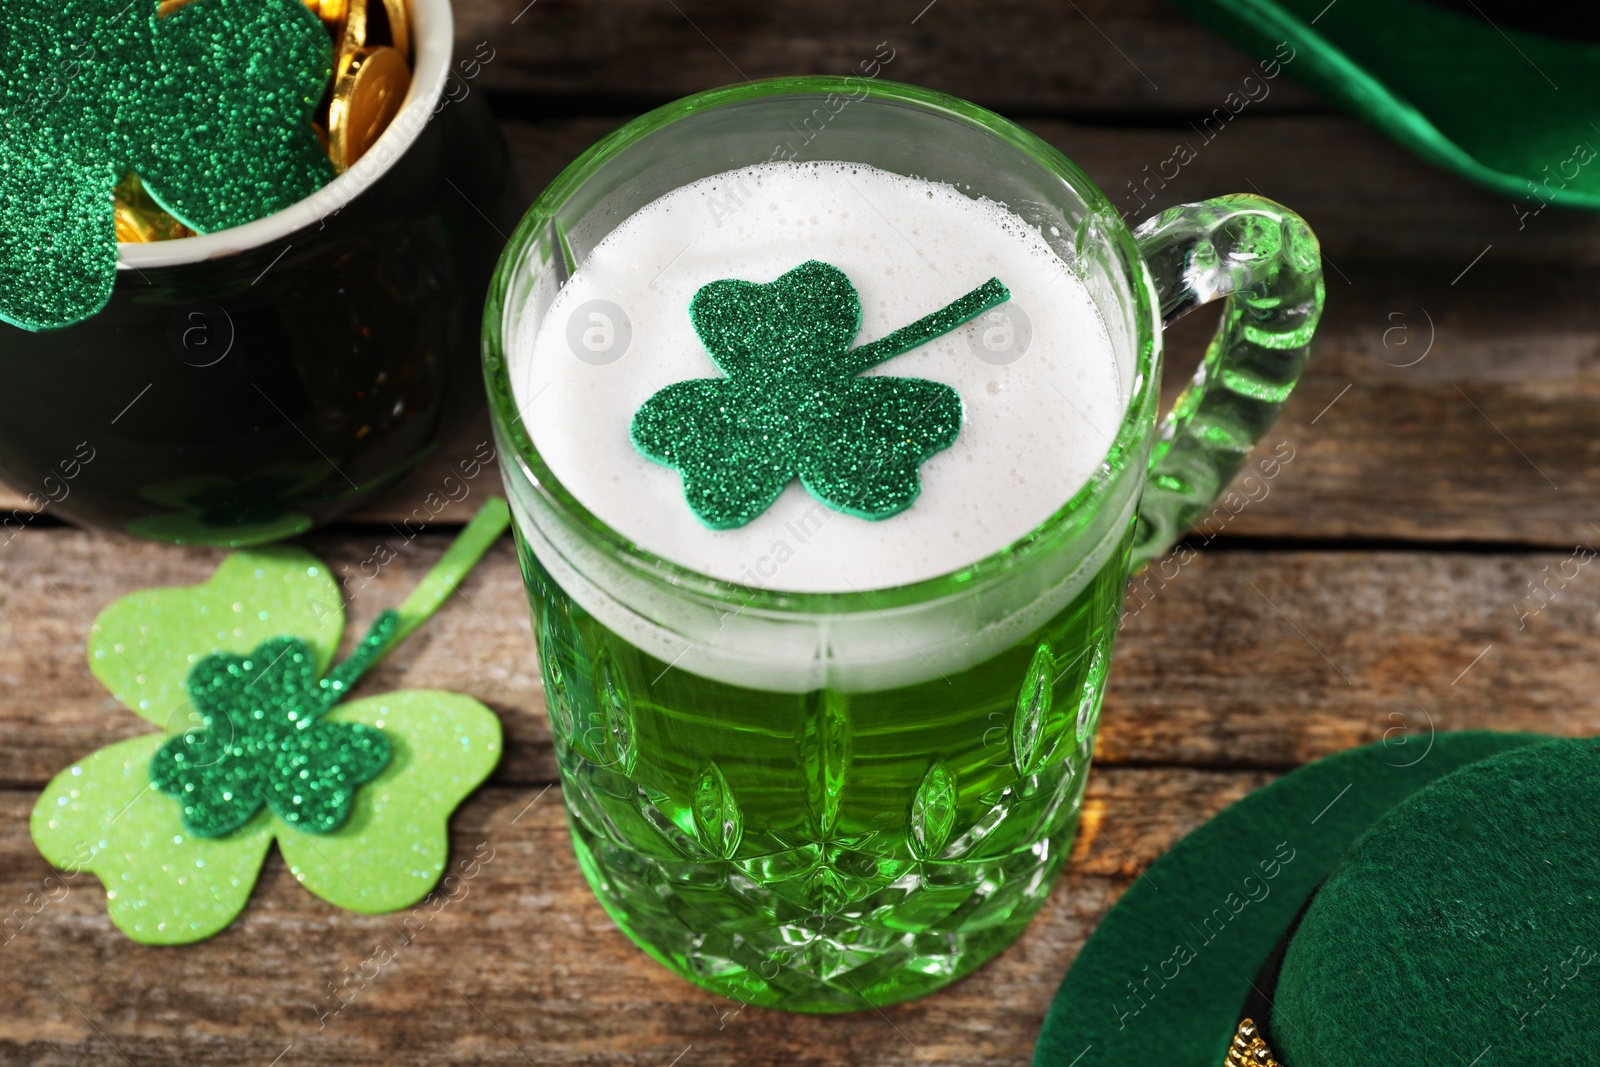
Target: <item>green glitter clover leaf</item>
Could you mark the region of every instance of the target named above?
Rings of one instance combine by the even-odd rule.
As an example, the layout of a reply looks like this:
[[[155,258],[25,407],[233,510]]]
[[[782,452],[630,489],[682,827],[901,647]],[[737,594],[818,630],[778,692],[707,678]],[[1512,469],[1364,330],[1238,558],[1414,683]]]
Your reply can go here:
[[[289,206],[324,186],[334,175],[310,122],[332,72],[332,43],[316,15],[299,0],[194,0],[162,17],[154,0],[9,0],[0,6],[0,319],[31,331],[69,325],[95,313],[109,300],[118,262],[111,190],[124,175],[135,171],[160,206],[200,234],[242,225]]]
[[[398,613],[386,610],[349,660],[318,681],[311,648],[299,637],[274,637],[244,656],[221,652],[203,658],[190,673],[187,689],[204,725],[169,739],[157,752],[151,767],[152,785],[181,803],[184,825],[202,837],[221,837],[241,827],[265,805],[285,823],[311,833],[329,833],[347,818],[356,787],[376,777],[391,758],[391,745],[381,732],[360,724],[328,722],[321,719],[383,650],[397,626]]]
[[[835,510],[869,520],[885,519],[909,507],[920,493],[919,467],[928,457],[952,444],[960,432],[962,413],[961,396],[948,385],[918,378],[860,375],[864,371],[949,332],[1011,297],[996,277],[938,311],[869,344],[850,349],[860,329],[863,311],[856,289],[838,267],[812,259],[767,284],[722,279],[702,287],[690,302],[690,318],[708,354],[727,377],[679,381],[658,391],[635,413],[630,435],[642,455],[680,471],[690,510],[710,529],[741,527],[765,511],[795,476],[812,496]]]
[[[89,639],[90,668],[119,701],[165,731],[124,739],[74,763],[48,784],[31,814],[32,837],[46,860],[65,870],[89,870],[105,883],[110,919],[133,940],[149,944],[189,943],[218,933],[242,912],[274,840],[297,881],[336,906],[371,914],[407,907],[426,896],[442,874],[448,857],[448,820],[455,807],[492,771],[501,751],[500,723],[490,710],[469,696],[434,690],[413,690],[342,700],[358,676],[436,610],[509,523],[505,502],[495,499],[482,510],[397,612],[386,612],[346,662],[329,670],[344,626],[342,591],[327,567],[303,550],[281,546],[233,553],[200,585],[139,592],[116,601],[98,615]]]

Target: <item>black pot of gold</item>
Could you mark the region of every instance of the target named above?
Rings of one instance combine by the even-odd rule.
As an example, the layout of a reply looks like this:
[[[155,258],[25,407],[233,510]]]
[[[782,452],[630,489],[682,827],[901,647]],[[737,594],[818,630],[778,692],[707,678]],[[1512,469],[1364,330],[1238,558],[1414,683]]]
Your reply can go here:
[[[476,340],[487,281],[519,203],[499,130],[467,82],[487,55],[452,71],[453,25],[446,0],[139,0],[96,0],[64,12],[30,4],[0,20],[0,345],[0,475],[36,506],[76,522],[162,540],[238,546],[292,535],[331,518],[396,480],[451,439],[480,403]],[[1,518],[10,536],[26,524],[31,508]]]

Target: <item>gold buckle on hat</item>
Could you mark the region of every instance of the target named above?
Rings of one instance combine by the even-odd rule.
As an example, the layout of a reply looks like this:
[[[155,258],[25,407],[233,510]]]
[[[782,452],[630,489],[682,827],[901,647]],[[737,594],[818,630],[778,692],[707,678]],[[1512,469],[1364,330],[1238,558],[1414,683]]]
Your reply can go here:
[[[1253,1019],[1246,1018],[1240,1022],[1225,1059],[1223,1067],[1283,1067],[1275,1057],[1267,1043],[1261,1038]]]

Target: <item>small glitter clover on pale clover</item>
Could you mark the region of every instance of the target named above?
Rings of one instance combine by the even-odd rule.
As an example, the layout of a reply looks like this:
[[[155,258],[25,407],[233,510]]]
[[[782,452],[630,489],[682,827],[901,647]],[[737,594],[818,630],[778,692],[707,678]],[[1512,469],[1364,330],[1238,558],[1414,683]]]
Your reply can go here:
[[[0,320],[31,330],[57,328],[88,318],[107,303],[118,270],[112,189],[127,173],[136,173],[159,205],[199,234],[244,225],[296,203],[329,182],[334,173],[312,127],[312,116],[332,73],[333,46],[319,19],[299,0],[190,0],[163,16],[156,0],[13,0],[0,6]]]
[[[356,787],[376,777],[390,759],[391,745],[380,730],[358,723],[327,722],[322,718],[392,638],[399,616],[385,611],[354,655],[319,681],[312,649],[298,637],[273,637],[244,656],[221,652],[205,657],[191,670],[186,687],[204,725],[170,739],[157,752],[150,767],[153,786],[182,803],[182,820],[191,831],[203,837],[221,837],[241,827],[265,805],[285,823],[311,833],[330,833],[346,821]]]
[[[711,282],[697,291],[688,309],[697,334],[724,377],[678,381],[658,391],[634,414],[631,439],[642,455],[679,471],[690,510],[710,529],[742,527],[765,511],[796,476],[811,495],[834,510],[866,519],[883,520],[908,508],[920,493],[919,467],[928,457],[954,443],[961,428],[962,400],[953,387],[924,379],[882,375],[862,376],[862,372],[953,330],[1010,298],[1007,288],[995,277],[946,307],[867,345],[851,348],[863,323],[858,291],[839,268],[812,259],[766,284],[731,279]]]
[[[385,611],[348,658],[330,669],[344,627],[344,591],[326,566],[300,548],[276,547],[234,552],[205,583],[126,595],[99,613],[89,637],[89,668],[120,702],[162,730],[113,743],[66,768],[45,789],[32,812],[31,833],[42,855],[59,869],[96,874],[105,885],[110,919],[131,938],[147,944],[184,944],[217,934],[244,910],[269,848],[275,844],[301,885],[337,906],[369,914],[409,907],[434,888],[449,858],[448,819],[456,807],[493,770],[501,751],[501,726],[492,711],[467,695],[435,690],[409,690],[348,699],[355,681],[441,604],[510,521],[504,501],[492,500],[397,611]]]

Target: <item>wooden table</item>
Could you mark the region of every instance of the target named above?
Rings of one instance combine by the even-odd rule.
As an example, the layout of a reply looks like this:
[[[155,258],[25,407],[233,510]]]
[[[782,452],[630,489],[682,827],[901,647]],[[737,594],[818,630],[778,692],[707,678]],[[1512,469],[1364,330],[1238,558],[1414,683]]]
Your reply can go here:
[[[1139,206],[1125,186],[1187,141],[1200,150],[1149,209],[1230,191],[1259,191],[1303,212],[1327,251],[1328,309],[1310,370],[1266,444],[1294,449],[1267,496],[1191,543],[1200,552],[1172,581],[1129,598],[1079,841],[1063,881],[1019,943],[976,975],[918,1003],[845,1017],[804,1018],[739,1006],[680,981],[644,956],[609,921],[578,874],[568,841],[524,598],[510,544],[503,541],[450,604],[365,682],[372,691],[433,686],[473,694],[502,716],[508,744],[503,764],[452,823],[457,857],[487,841],[494,860],[337,1014],[318,1020],[338,984],[390,933],[390,919],[342,913],[300,889],[274,853],[245,915],[219,937],[189,948],[133,945],[107,922],[101,887],[91,878],[5,935],[0,957],[0,1063],[13,1064],[533,1063],[658,1065],[1025,1064],[1052,993],[1088,933],[1149,862],[1211,814],[1294,765],[1401,730],[1522,729],[1600,734],[1600,569],[1557,577],[1576,546],[1599,539],[1600,437],[1593,432],[1600,391],[1600,219],[1548,211],[1520,222],[1513,206],[1430,169],[1284,79],[1205,144],[1192,128],[1252,71],[1253,62],[1154,0],[902,0],[878,5],[846,0],[458,0],[459,53],[495,56],[470,85],[493,101],[530,194],[595,137],[659,101],[746,76],[849,71],[886,41],[895,52],[883,75],[948,90],[1018,118],[1077,161],[1124,207]],[[222,554],[111,539],[40,520],[0,555],[0,919],[51,873],[28,839],[27,816],[43,783],[77,756],[148,728],[92,679],[83,654],[88,623],[108,602],[137,588],[202,580]],[[481,427],[379,504],[304,542],[334,565],[363,559],[488,432]],[[408,591],[454,533],[444,522],[410,544],[354,602],[351,634]],[[1214,316],[1172,331],[1174,368],[1192,364]],[[488,476],[447,520],[456,521],[490,488]]]

